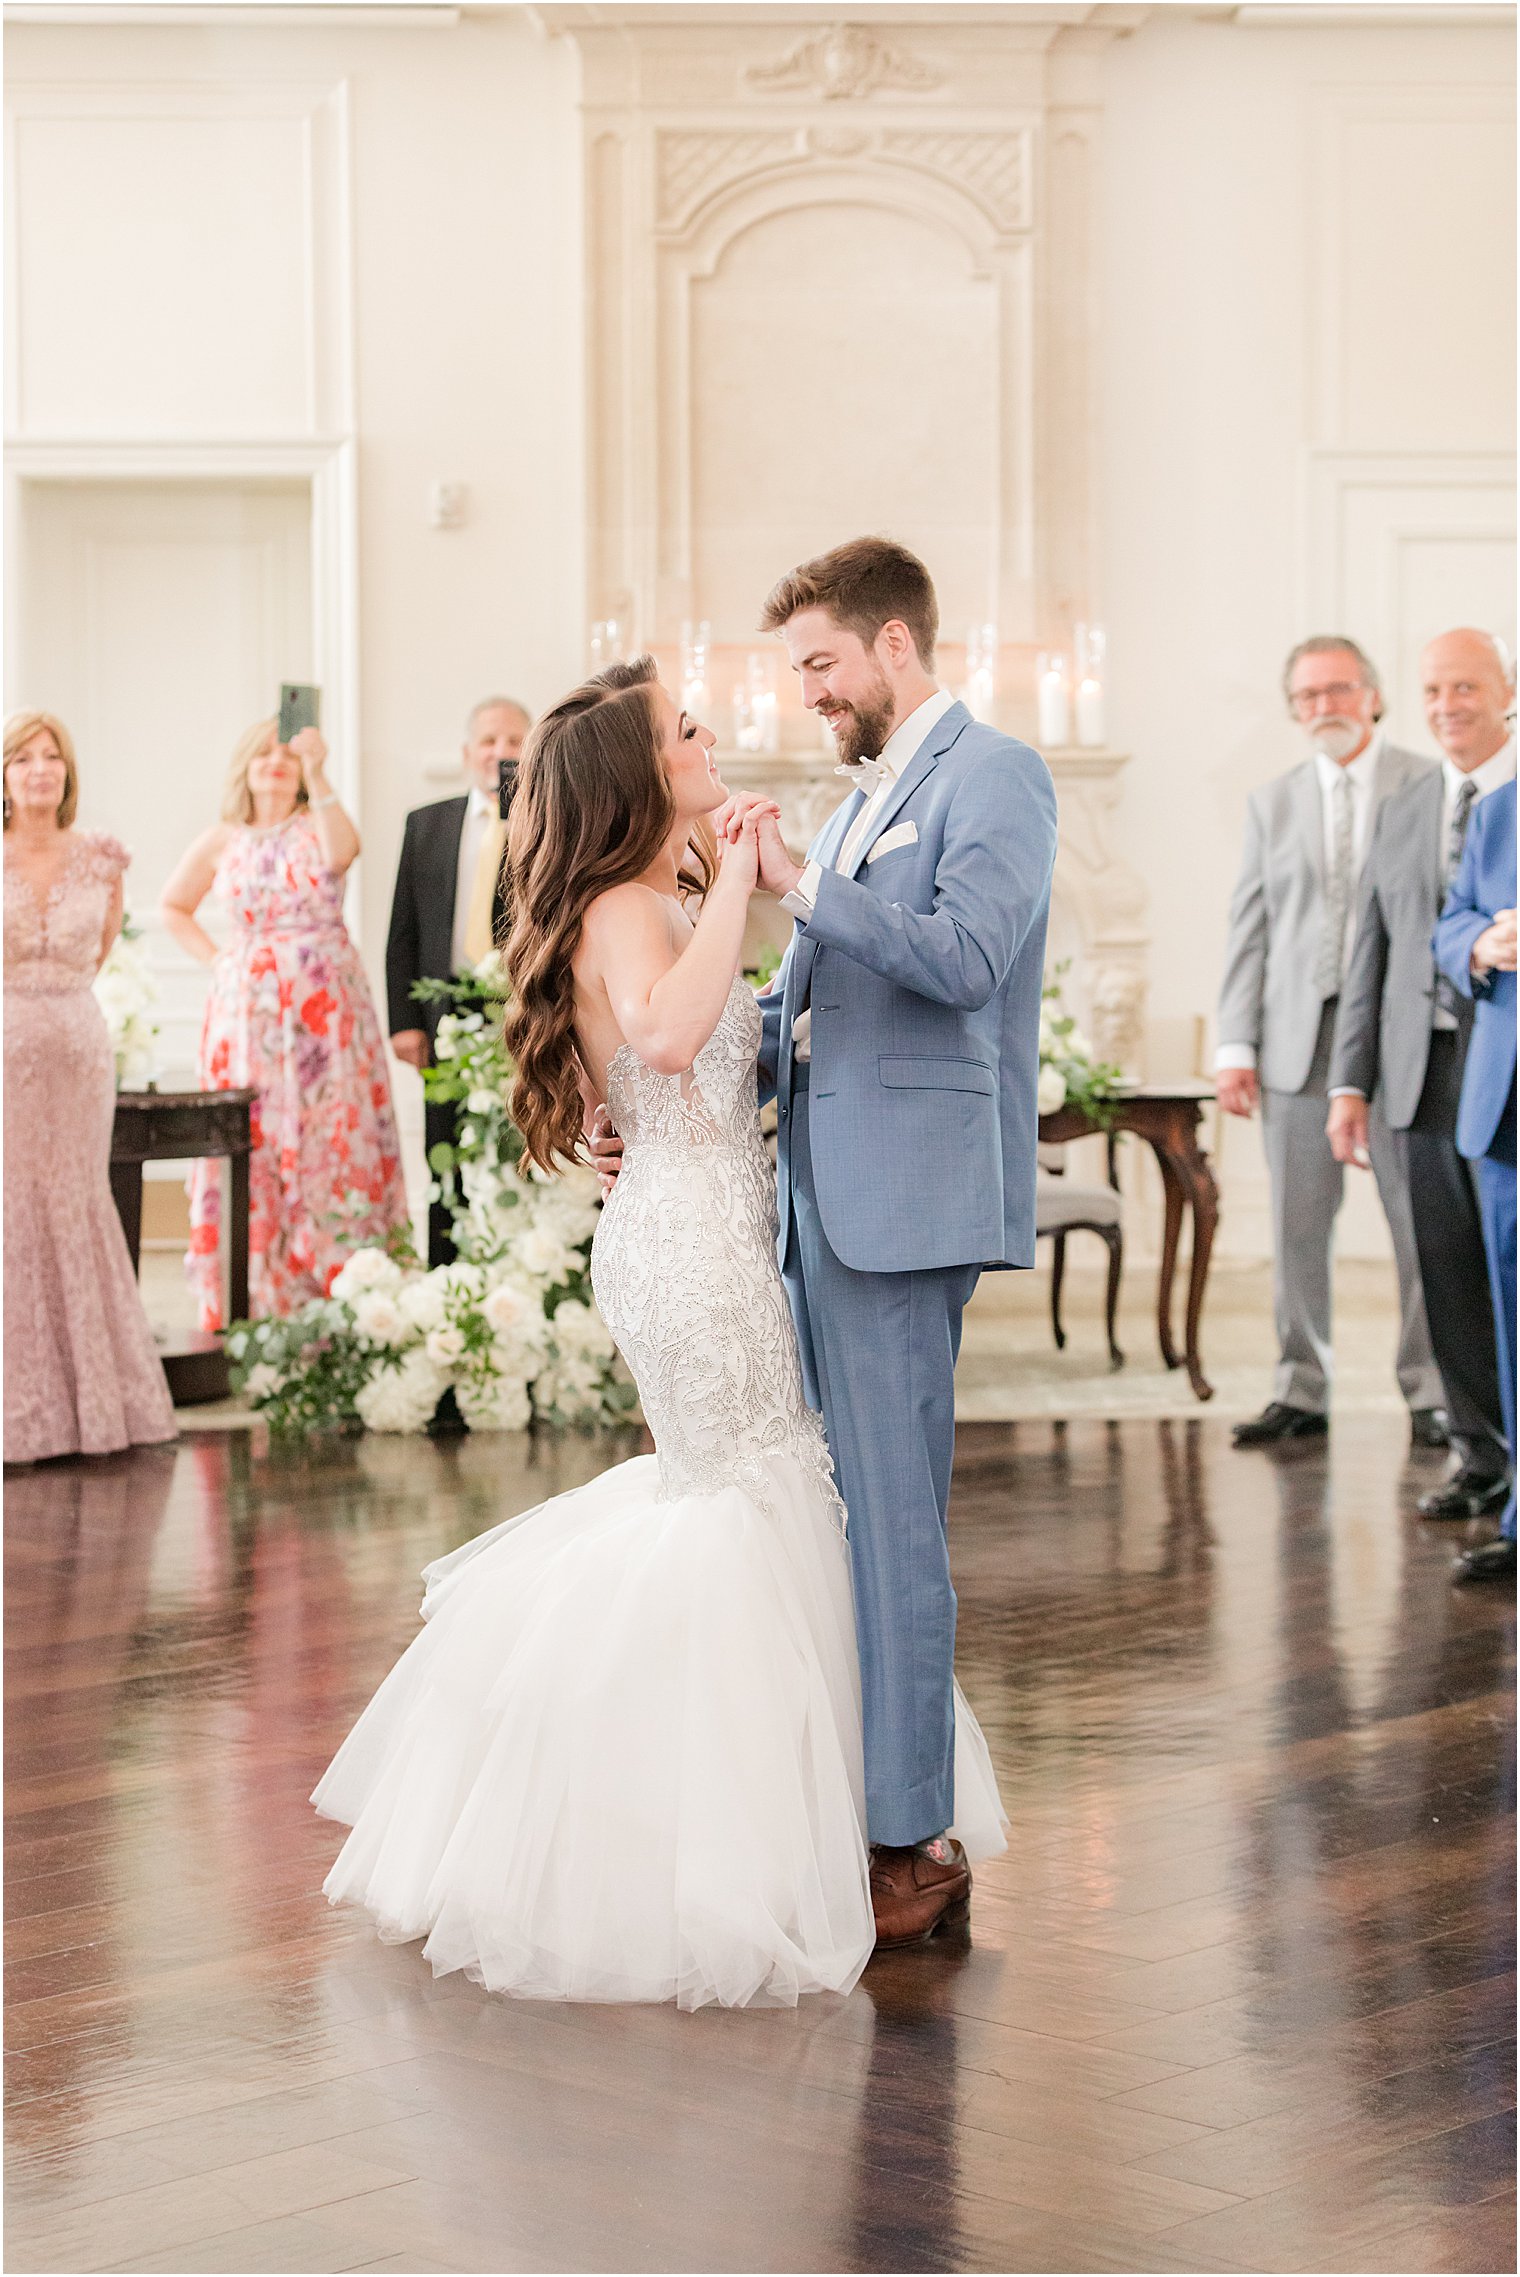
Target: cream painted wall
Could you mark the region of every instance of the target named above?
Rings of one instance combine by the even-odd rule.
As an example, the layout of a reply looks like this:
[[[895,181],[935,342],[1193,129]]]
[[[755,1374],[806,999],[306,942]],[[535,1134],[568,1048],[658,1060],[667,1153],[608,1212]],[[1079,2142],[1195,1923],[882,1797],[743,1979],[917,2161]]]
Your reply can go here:
[[[1111,742],[1133,754],[1115,835],[1149,887],[1151,1067],[1164,1074],[1188,1064],[1194,1020],[1211,1010],[1246,792],[1297,755],[1274,691],[1283,650],[1326,609],[1379,647],[1400,690],[1396,732],[1424,743],[1408,704],[1409,654],[1432,612],[1497,616],[1513,586],[1512,509],[1501,463],[1512,442],[1511,36],[1486,27],[1243,23],[1159,9],[1102,57],[1099,420],[1101,615],[1111,632]],[[80,213],[121,203],[119,143],[88,122],[129,81],[175,90],[169,108],[238,118],[206,158],[228,224],[209,236],[222,326],[202,347],[224,440],[351,433],[356,442],[364,947],[377,984],[394,862],[406,808],[450,788],[442,777],[471,697],[504,684],[538,705],[573,680],[584,658],[586,481],[581,186],[576,50],[519,12],[412,27],[295,26],[286,12],[272,25],[10,26],[6,45],[10,103],[84,114],[68,131]],[[295,390],[283,369],[249,397],[265,348],[229,365],[226,332],[250,305],[299,330],[302,303],[241,238],[265,209],[237,189],[250,91],[273,87],[316,105],[313,368]],[[79,386],[79,309],[49,299],[46,212],[22,291],[26,434],[111,440],[176,416],[140,353]],[[1226,1133],[1224,1245],[1238,1254],[1265,1252],[1264,1187],[1254,1132]],[[152,189],[159,219],[125,234],[121,261],[138,245],[160,307],[195,231],[178,232],[172,175]],[[437,477],[469,485],[470,519],[456,532],[428,528],[426,486]],[[1346,1247],[1378,1252],[1384,1235],[1364,1194],[1348,1215]],[[188,286],[176,316],[194,370],[202,305]],[[266,208],[291,231],[306,210],[281,191]],[[28,147],[22,134],[15,178],[26,223]],[[714,320],[741,267],[714,279]],[[340,256],[351,238],[351,338]],[[415,1081],[401,1072],[397,1092],[415,1124]],[[289,151],[283,122],[263,148]]]
[[[519,16],[410,28],[304,27],[273,25],[7,27],[8,102],[16,112],[110,106],[135,81],[143,107],[194,116],[255,89],[292,89],[291,106],[346,110],[347,150],[335,159],[349,214],[327,215],[334,198],[319,171],[311,237],[350,236],[352,338],[324,345],[331,325],[347,332],[342,245],[319,247],[310,280],[287,228],[285,260],[298,274],[266,299],[268,245],[310,185],[278,183],[261,203],[256,170],[303,163],[284,124],[260,131],[241,119],[186,142],[177,119],[163,137],[177,156],[208,160],[198,176],[158,185],[135,142],[120,180],[121,128],[89,116],[64,128],[78,183],[28,202],[28,128],[17,145],[20,218],[47,241],[49,207],[62,206],[59,232],[135,200],[139,221],[116,249],[118,302],[131,304],[135,256],[144,296],[187,363],[170,394],[155,393],[141,341],[127,360],[129,384],[113,390],[110,357],[97,357],[92,386],[72,377],[85,350],[75,297],[48,293],[46,270],[20,263],[25,433],[33,438],[200,437],[253,443],[301,433],[351,432],[357,441],[361,859],[358,901],[363,947],[378,996],[392,880],[406,809],[455,787],[440,776],[457,752],[465,711],[478,694],[506,689],[540,705],[571,683],[583,663],[583,473],[576,63],[570,47]],[[226,387],[230,327],[266,305],[291,364],[311,345],[296,336],[302,288],[312,291],[316,361],[333,370],[315,402],[278,369],[262,393]],[[427,488],[435,478],[469,485],[468,521],[457,530],[428,527]],[[415,1178],[420,1168],[420,1098],[415,1076],[395,1071]],[[215,417],[178,417],[197,365]],[[253,173],[253,196],[227,197],[229,157]],[[217,231],[183,221],[199,194],[216,203]],[[207,270],[222,272],[211,288],[214,328],[199,315]],[[245,361],[256,375],[271,359],[253,340]]]
[[[1179,1064],[1198,1013],[1211,1019],[1247,793],[1302,754],[1277,692],[1281,659],[1295,639],[1328,621],[1370,645],[1394,691],[1391,732],[1420,750],[1432,749],[1412,697],[1414,652],[1442,624],[1473,618],[1513,635],[1513,495],[1486,455],[1512,451],[1514,424],[1513,36],[1502,28],[1242,24],[1162,10],[1109,52],[1104,144],[1103,523],[1115,741],[1133,753],[1122,806],[1127,852],[1152,890],[1151,1019],[1152,1065]],[[1225,1125],[1223,1249],[1240,1255],[1267,1251],[1266,1188],[1256,1129]],[[1393,502],[1364,538],[1353,523],[1349,560],[1334,560],[1313,500],[1351,455],[1373,459]],[[1384,1254],[1387,1232],[1359,1179],[1341,1226],[1345,1251]],[[1431,479],[1455,474],[1449,454],[1470,455],[1479,484],[1456,504]],[[1434,552],[1399,540],[1446,524],[1458,535]]]

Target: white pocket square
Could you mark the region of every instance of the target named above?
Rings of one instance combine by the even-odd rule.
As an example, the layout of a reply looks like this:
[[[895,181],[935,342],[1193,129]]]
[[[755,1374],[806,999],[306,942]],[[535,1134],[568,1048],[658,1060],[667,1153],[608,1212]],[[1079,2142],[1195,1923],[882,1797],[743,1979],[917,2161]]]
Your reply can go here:
[[[884,832],[868,850],[866,857],[867,866],[879,858],[898,849],[918,842],[918,833],[916,825],[912,820],[908,820]]]

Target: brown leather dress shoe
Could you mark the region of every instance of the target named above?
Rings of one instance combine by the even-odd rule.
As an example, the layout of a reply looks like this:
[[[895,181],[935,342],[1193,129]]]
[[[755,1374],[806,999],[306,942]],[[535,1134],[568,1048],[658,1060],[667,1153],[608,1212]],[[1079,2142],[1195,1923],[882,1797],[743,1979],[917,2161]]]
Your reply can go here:
[[[873,1844],[870,1855],[870,1882],[878,1952],[926,1942],[942,1929],[968,1920],[972,1876],[963,1846],[946,1834],[907,1848]]]

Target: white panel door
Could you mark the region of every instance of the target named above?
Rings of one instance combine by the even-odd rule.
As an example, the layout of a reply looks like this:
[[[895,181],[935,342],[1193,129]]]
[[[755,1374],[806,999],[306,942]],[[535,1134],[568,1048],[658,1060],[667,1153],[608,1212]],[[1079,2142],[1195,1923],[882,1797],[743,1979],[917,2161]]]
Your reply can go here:
[[[310,493],[306,484],[74,482],[24,482],[20,516],[22,591],[16,654],[10,660],[6,705],[50,708],[70,725],[80,758],[82,823],[115,831],[133,851],[127,905],[146,927],[161,993],[160,1083],[192,1076],[204,994],[204,976],[164,934],[154,913],[162,886],[187,843],[218,816],[228,760],[241,731],[276,708],[280,680],[310,677],[312,646]]]
[[[1516,629],[1516,509],[1514,459],[1475,452],[1435,455],[1314,452],[1308,460],[1306,625],[1346,631],[1366,645],[1379,663],[1389,697],[1390,727],[1398,742],[1434,752],[1423,717],[1419,664],[1422,646],[1438,633],[1459,625],[1477,625],[1512,643]]]

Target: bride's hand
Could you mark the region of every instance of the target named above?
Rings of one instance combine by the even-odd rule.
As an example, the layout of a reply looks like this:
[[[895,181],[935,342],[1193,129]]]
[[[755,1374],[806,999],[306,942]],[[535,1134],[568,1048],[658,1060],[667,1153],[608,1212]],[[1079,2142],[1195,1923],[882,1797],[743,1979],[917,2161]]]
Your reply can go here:
[[[720,876],[726,878],[733,872],[747,894],[756,891],[759,873],[759,814],[750,811],[739,819],[735,836],[718,838]]]
[[[780,810],[776,802],[766,795],[753,792],[734,793],[712,816],[712,827],[719,844],[734,842],[745,819],[752,815],[758,818],[765,813],[779,820]]]

